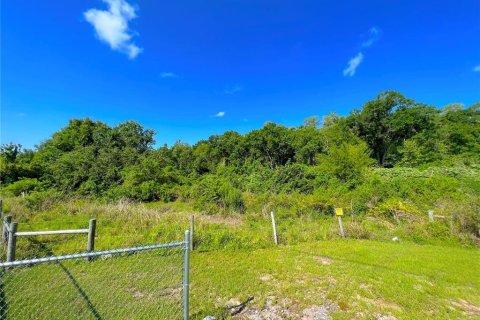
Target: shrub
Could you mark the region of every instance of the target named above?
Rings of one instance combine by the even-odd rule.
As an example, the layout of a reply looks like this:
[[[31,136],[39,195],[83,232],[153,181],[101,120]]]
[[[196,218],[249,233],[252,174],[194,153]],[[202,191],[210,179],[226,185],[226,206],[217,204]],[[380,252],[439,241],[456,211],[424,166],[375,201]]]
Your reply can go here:
[[[245,207],[241,191],[233,186],[231,182],[224,178],[213,175],[206,175],[196,184],[192,187],[191,196],[195,202],[196,208],[203,210],[209,213],[214,213],[219,210],[223,212],[245,212]]]
[[[11,184],[4,188],[4,192],[5,191],[14,195],[17,196],[21,195],[23,193],[29,193],[36,190],[40,190],[41,186],[40,182],[36,179],[25,178],[17,181]]]
[[[47,210],[49,209],[57,203],[62,200],[63,197],[61,193],[53,190],[46,190],[48,191],[37,192],[33,192],[22,199],[23,204],[29,209],[38,211]]]

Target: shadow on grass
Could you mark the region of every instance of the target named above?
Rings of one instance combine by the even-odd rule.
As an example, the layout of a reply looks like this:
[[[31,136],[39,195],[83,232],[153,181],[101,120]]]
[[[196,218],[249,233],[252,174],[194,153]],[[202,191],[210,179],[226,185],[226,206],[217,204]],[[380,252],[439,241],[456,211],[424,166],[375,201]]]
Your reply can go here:
[[[2,320],[6,319],[5,315],[8,307],[4,290],[4,284],[5,268],[2,268],[0,271],[0,319]]]
[[[81,287],[77,280],[76,280],[72,274],[65,266],[62,262],[58,261],[56,263],[63,271],[67,276],[80,295],[87,305],[92,314],[97,320],[101,320],[102,318],[100,314],[93,304],[85,290]],[[54,255],[53,251],[45,245],[45,244],[30,238],[29,237],[29,241],[40,247],[39,248],[50,256]],[[3,289],[0,294],[0,299],[2,298],[1,294],[3,293]]]

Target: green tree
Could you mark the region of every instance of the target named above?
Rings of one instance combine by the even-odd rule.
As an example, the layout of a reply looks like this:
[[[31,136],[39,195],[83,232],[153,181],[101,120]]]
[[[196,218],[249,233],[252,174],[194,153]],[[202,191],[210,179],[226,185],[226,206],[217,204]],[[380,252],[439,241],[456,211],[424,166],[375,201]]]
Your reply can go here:
[[[397,92],[393,91],[386,91],[377,96],[377,98],[365,103],[361,111],[355,110],[350,116],[348,120],[352,128],[354,128],[358,135],[367,142],[380,166],[392,165],[396,159],[397,150],[402,144],[407,139],[427,128],[432,125],[437,111],[435,108],[419,104]]]

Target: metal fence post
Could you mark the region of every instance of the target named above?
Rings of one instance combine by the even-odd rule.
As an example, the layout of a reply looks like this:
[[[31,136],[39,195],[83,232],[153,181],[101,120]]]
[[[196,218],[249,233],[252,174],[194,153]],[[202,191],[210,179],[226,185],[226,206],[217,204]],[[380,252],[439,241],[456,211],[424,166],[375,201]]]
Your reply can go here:
[[[3,222],[2,236],[3,244],[6,245],[8,241],[8,239],[9,229],[12,221],[12,217],[13,216],[9,215],[7,216],[6,216],[4,221]]]
[[[188,229],[185,233],[184,264],[184,281],[183,285],[184,291],[183,289],[184,299],[184,320],[188,320],[189,318],[189,267],[190,263],[189,259],[190,247],[190,233]]]
[[[15,260],[15,253],[16,239],[16,235],[18,224],[19,223],[14,222],[12,224],[11,222],[9,229],[7,258],[7,262],[11,262]]]

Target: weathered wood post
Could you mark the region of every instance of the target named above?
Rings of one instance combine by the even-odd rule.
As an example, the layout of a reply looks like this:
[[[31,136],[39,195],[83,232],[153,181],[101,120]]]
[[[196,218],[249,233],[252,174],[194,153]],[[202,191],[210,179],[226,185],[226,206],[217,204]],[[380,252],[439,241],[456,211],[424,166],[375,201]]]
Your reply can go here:
[[[433,210],[428,210],[428,221],[429,223],[433,223],[434,221],[434,214]]]
[[[450,221],[449,225],[450,229],[450,235],[453,235],[454,233],[454,227],[455,217],[455,213],[452,213],[450,217]]]
[[[0,199],[0,219],[4,220],[3,219],[3,201],[4,200]]]
[[[277,246],[278,244],[278,239],[276,227],[275,219],[273,211],[271,211],[271,219],[273,231],[274,242]]]
[[[7,217],[6,215],[4,222],[3,220],[2,238],[3,244],[5,245],[8,243],[9,231],[10,226],[12,221],[12,217],[13,216],[9,215]]]
[[[343,212],[343,208],[335,208],[335,213],[338,218],[340,233],[341,237],[344,238],[345,238],[344,230],[342,220]]]
[[[18,223],[14,222],[10,224],[9,228],[8,239],[7,258],[7,262],[11,262],[15,260],[16,234],[18,226]]]
[[[90,219],[89,223],[87,248],[87,252],[93,252],[95,249],[95,239],[96,223],[96,219],[92,218],[94,219]],[[88,261],[90,261],[94,258],[90,257],[85,259]]]
[[[194,215],[191,215],[190,220],[190,250],[193,251],[194,249]]]

